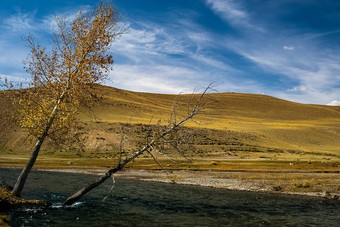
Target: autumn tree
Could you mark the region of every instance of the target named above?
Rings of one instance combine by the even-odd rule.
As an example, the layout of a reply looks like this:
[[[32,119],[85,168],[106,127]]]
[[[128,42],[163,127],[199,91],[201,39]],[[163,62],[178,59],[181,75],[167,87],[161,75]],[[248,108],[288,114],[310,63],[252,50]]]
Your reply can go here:
[[[111,43],[122,33],[122,29],[118,23],[120,19],[117,9],[108,3],[100,3],[96,9],[86,12],[80,11],[73,20],[67,20],[60,18],[56,18],[56,28],[54,33],[53,44],[52,48],[48,49],[39,45],[31,35],[27,39],[30,50],[25,66],[27,72],[31,74],[32,78],[28,89],[21,90],[17,104],[18,106],[17,121],[21,127],[28,129],[28,133],[37,139],[33,151],[29,160],[19,176],[12,192],[13,195],[20,196],[28,175],[36,160],[42,145],[47,137],[52,137],[56,139],[61,135],[63,136],[69,133],[75,121],[75,116],[81,103],[89,97],[89,85],[103,80],[111,68],[113,61],[109,51]]]

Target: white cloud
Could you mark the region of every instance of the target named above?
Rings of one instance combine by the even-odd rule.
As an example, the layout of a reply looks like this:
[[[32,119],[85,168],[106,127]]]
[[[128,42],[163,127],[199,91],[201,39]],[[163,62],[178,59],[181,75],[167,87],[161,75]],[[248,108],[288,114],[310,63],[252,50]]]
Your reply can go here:
[[[196,54],[198,55],[194,55],[191,57],[201,63],[206,64],[215,68],[226,71],[237,71],[234,69],[230,66],[226,64],[226,63],[219,60],[214,59],[211,57],[205,56],[201,54]]]
[[[87,5],[83,5],[73,9],[70,9],[66,11],[52,14],[48,15],[43,18],[36,18],[36,11],[24,13],[19,8],[16,13],[3,20],[3,26],[12,32],[17,33],[23,33],[27,35],[28,32],[37,31],[49,32],[56,28],[56,18],[60,17],[62,19],[67,21],[71,21],[75,19],[78,14],[82,9],[83,14],[90,10],[91,6]]]
[[[189,38],[193,41],[197,43],[203,43],[210,42],[211,40],[211,39],[207,34],[202,32],[203,31],[197,32],[191,31],[187,31],[187,34]]]
[[[283,49],[286,50],[293,50],[296,48],[292,46],[283,46]]]
[[[210,7],[212,11],[216,13],[220,17],[227,22],[235,26],[240,26],[250,28],[254,30],[261,31],[263,31],[263,28],[258,25],[254,25],[252,20],[248,12],[245,10],[243,8],[240,1],[228,0],[205,0],[206,4]]]
[[[218,15],[227,22],[235,26],[241,27],[243,33],[250,35],[240,39],[224,38],[224,42],[230,50],[242,56],[252,62],[258,67],[258,72],[262,71],[273,77],[273,81],[280,82],[281,86],[277,86],[276,88],[266,87],[265,90],[267,94],[286,99],[307,103],[314,103],[325,104],[334,98],[339,97],[340,93],[338,88],[340,85],[340,77],[339,50],[330,49],[326,52],[317,40],[307,39],[306,34],[299,34],[297,30],[289,34],[261,27],[257,29],[254,25],[262,23],[256,17],[252,17],[252,13],[247,11],[243,5],[246,1],[218,0],[205,0],[206,4]],[[289,87],[292,83],[301,85],[293,87]],[[266,84],[266,80],[262,80],[262,84]],[[282,43],[289,43],[289,45],[282,45]],[[259,90],[255,93],[261,93],[259,86]],[[299,46],[298,51],[295,46]],[[332,32],[338,32],[338,30]]]
[[[122,55],[136,63],[152,60],[153,57],[157,57],[159,61],[159,57],[164,55],[171,54],[185,54],[185,46],[182,42],[181,38],[179,36],[176,40],[176,35],[170,33],[161,28],[156,25],[153,26],[141,24],[136,25],[133,28],[130,24],[126,24],[127,31],[116,41],[112,44],[112,52]]]
[[[289,84],[281,83],[281,90],[267,89],[268,94],[281,98],[304,103],[327,104],[329,100],[340,96],[340,92],[338,88],[340,84],[340,66],[338,62],[339,57],[336,53],[330,55],[319,50],[313,42],[301,41],[291,40],[299,45],[299,51],[288,51],[282,54],[282,49],[278,48],[275,49],[275,44],[281,42],[279,37],[275,42],[273,39],[269,45],[267,38],[262,38],[255,43],[242,41],[240,42],[236,40],[230,41],[228,47],[237,53],[254,63],[273,76],[273,80],[288,81],[302,85],[293,87],[285,87]]]
[[[266,89],[256,82],[255,81],[247,80],[246,81],[241,78],[236,78],[220,80],[217,81],[213,79],[214,75],[210,72],[203,69],[198,69],[186,67],[181,67],[165,65],[140,65],[120,64],[116,64],[111,72],[110,71],[109,80],[104,84],[123,89],[134,91],[150,92],[157,93],[168,94],[191,93],[196,88],[204,88],[210,83],[216,81],[217,87],[215,88],[221,92],[227,91],[255,93],[263,93]]]
[[[30,30],[35,29],[34,21],[34,17],[35,13],[34,12],[26,13],[22,13],[19,9],[17,13],[17,14],[11,16],[7,18],[3,21],[4,26],[8,29],[14,32],[27,32],[27,30]]]
[[[207,51],[211,46],[216,49],[216,42],[210,34],[186,20],[181,22],[181,29],[174,29],[170,26],[162,26],[152,23],[147,24],[135,22],[128,24],[128,32],[124,35],[112,45],[112,52],[117,60],[112,73],[110,73],[110,77],[111,81],[107,83],[108,85],[129,90],[162,93],[168,93],[177,94],[183,91],[191,91],[196,87],[206,87],[211,81],[223,82],[223,77],[229,72],[235,71],[235,69],[227,64],[221,56],[208,54]],[[228,83],[228,87],[237,89],[239,81],[232,83]],[[247,84],[243,80],[241,84]]]
[[[206,2],[212,9],[213,10],[220,15],[225,19],[234,23],[237,23],[237,20],[243,20],[248,18],[248,16],[246,12],[240,9],[240,8],[234,1],[230,0],[206,0]]]
[[[183,24],[184,27],[180,30],[178,29],[174,30],[170,27],[160,27],[156,24],[151,23],[147,24],[138,23],[133,25],[127,24],[128,29],[126,33],[112,45],[112,51],[116,57],[123,57],[129,59],[133,65],[150,63],[151,67],[155,64],[158,65],[166,65],[170,66],[174,65],[189,68],[202,68],[206,66],[221,70],[231,71],[234,69],[224,62],[222,58],[217,55],[210,55],[204,51],[212,46],[216,46],[216,42],[204,31],[197,28],[192,28],[192,25],[186,23],[187,27]],[[176,55],[176,57],[171,56]]]
[[[331,102],[326,105],[335,106],[340,106],[340,101],[335,100]]]
[[[306,86],[302,85],[300,86],[296,86],[291,89],[287,89],[287,91],[292,92],[303,92],[307,91],[307,90]]]
[[[45,16],[41,21],[37,22],[38,24],[39,22],[39,29],[44,30],[48,32],[57,30],[57,21],[59,18],[65,21],[74,21],[81,11],[84,15],[85,14],[90,11],[91,7],[90,5],[83,5],[75,8],[69,9],[65,11]]]
[[[161,65],[156,65],[152,66],[148,65],[123,65],[117,64],[114,68],[110,75],[110,80],[106,84],[116,87],[133,91],[138,91],[160,93],[167,94],[165,93],[177,94],[185,90],[192,90],[196,86],[202,85],[206,87],[207,83],[202,82],[201,73],[192,69],[180,67]],[[192,82],[195,78],[199,81],[194,84]]]

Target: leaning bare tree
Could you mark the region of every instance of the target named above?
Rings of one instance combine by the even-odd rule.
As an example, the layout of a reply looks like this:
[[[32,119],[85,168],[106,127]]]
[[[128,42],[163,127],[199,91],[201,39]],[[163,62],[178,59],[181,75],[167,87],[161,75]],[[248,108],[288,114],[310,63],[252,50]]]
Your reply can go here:
[[[113,62],[112,57],[109,52],[110,44],[121,34],[122,30],[117,24],[120,19],[117,9],[108,3],[100,3],[96,9],[88,12],[79,12],[74,20],[65,20],[61,18],[56,19],[57,23],[56,30],[54,34],[53,47],[49,50],[37,44],[31,35],[27,39],[30,50],[25,69],[32,75],[32,80],[28,89],[20,90],[20,95],[17,103],[18,107],[17,120],[20,126],[28,129],[29,134],[37,139],[34,149],[29,160],[19,176],[12,192],[13,195],[20,196],[28,175],[36,160],[42,145],[47,137],[66,136],[74,124],[75,116],[80,105],[89,95],[89,85],[96,82],[99,82],[107,76]]]
[[[199,95],[192,96],[188,105],[188,110],[186,116],[179,121],[176,118],[176,110],[173,106],[173,112],[170,119],[168,127],[167,127],[162,131],[154,130],[153,140],[149,141],[142,147],[123,160],[122,155],[123,150],[121,148],[119,153],[118,163],[116,164],[104,174],[96,180],[88,185],[82,188],[77,192],[68,198],[64,203],[64,205],[71,205],[77,201],[90,191],[103,183],[115,173],[123,169],[124,166],[138,157],[145,153],[147,153],[153,157],[155,161],[159,164],[156,158],[152,155],[151,151],[163,141],[168,136],[172,137],[172,134],[179,130],[181,126],[190,121],[198,114],[201,112],[206,103],[201,100],[212,86],[210,85]],[[194,103],[192,98],[197,97]]]

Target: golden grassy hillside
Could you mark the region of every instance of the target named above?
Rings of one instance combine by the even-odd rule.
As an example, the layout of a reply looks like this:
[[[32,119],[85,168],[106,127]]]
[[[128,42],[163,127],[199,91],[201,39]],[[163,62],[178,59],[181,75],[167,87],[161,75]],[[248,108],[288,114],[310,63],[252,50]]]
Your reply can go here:
[[[264,95],[229,93],[212,93],[206,95],[205,101],[207,104],[203,113],[195,118],[200,124],[192,123],[188,124],[185,132],[193,135],[196,145],[190,155],[204,157],[227,159],[250,158],[285,159],[309,159],[318,157],[329,160],[338,160],[340,156],[340,107],[302,104],[287,101]],[[155,124],[161,119],[161,124],[166,125],[169,119],[174,100],[176,100],[177,120],[184,116],[188,106],[188,101],[192,99],[193,95],[169,95],[133,92],[100,85],[96,85],[92,88],[101,98],[99,102],[94,105],[91,111],[83,107],[79,117],[83,131],[87,134],[86,155],[98,157],[111,157],[118,148],[121,135],[122,127],[130,136],[130,150],[145,142],[144,134],[148,123]],[[2,155],[10,154],[9,150],[15,151],[27,149],[25,133],[21,130],[11,125],[8,121],[2,120],[1,125],[4,129],[1,133]],[[5,118],[4,108],[9,100],[2,99],[0,114]],[[48,144],[44,150],[49,150]]]
[[[207,95],[207,100],[203,100],[209,103],[204,110],[204,114],[196,118],[201,124],[190,124],[190,126],[212,129],[225,130],[229,130],[240,134],[244,133],[252,136],[255,138],[252,144],[260,146],[283,149],[300,150],[310,152],[324,152],[340,155],[340,107],[302,104],[287,101],[263,95],[228,93],[214,93]],[[172,105],[176,96],[174,95],[166,95],[132,92],[101,86],[96,88],[104,98],[93,110],[96,121],[110,123],[116,122],[127,123],[139,123],[148,124],[152,118],[154,124],[160,119],[167,121],[170,115]],[[187,105],[188,95],[177,96],[180,108],[183,112]],[[81,116],[82,121],[89,121],[89,116],[84,113]]]

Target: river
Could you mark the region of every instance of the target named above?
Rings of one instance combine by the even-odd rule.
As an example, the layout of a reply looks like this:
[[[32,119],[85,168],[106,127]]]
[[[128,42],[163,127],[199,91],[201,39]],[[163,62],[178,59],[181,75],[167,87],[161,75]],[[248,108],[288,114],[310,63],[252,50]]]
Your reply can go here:
[[[114,181],[109,180],[85,196],[81,201],[70,207],[61,207],[62,203],[66,198],[86,184],[97,177],[92,175],[64,173],[36,171],[31,171],[23,193],[23,197],[29,199],[43,199],[53,203],[52,207],[47,209],[28,209],[14,210],[9,213],[11,226],[141,226],[337,226],[340,222],[340,201],[312,197],[277,194],[236,191],[195,186],[170,184],[154,182],[146,182],[128,179],[115,179],[113,190],[109,193]],[[13,185],[20,171],[13,169],[0,169],[0,176]],[[107,200],[102,201],[108,195]]]

